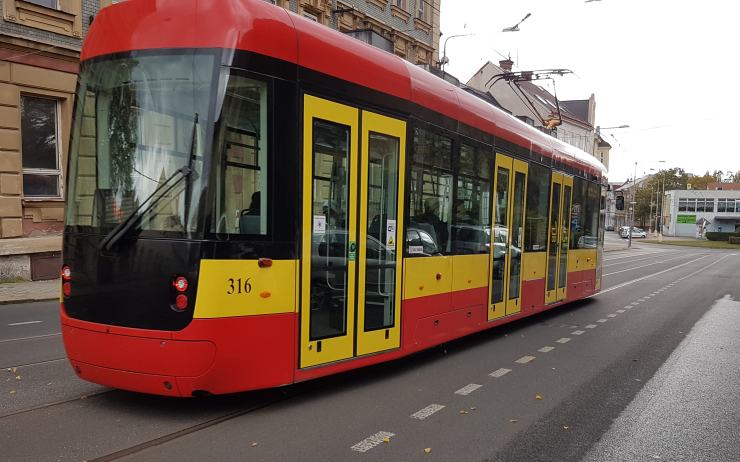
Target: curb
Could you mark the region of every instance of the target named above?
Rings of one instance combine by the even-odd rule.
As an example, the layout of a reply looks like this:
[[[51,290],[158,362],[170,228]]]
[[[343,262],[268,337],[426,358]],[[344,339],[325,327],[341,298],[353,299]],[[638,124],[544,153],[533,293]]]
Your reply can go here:
[[[4,305],[29,303],[49,301],[55,300],[58,301],[59,299],[58,295],[53,296],[33,298],[28,298],[12,299],[0,300],[0,306]]]

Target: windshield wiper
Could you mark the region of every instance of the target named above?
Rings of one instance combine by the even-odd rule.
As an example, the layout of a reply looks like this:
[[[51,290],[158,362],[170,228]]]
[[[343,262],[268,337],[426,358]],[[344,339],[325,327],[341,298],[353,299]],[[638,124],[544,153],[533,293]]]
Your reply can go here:
[[[196,133],[198,121],[198,115],[196,112],[193,127],[193,131],[187,164],[174,172],[148,196],[142,202],[128,217],[109,232],[102,240],[99,245],[99,251],[108,251],[137,224],[144,215],[150,210],[176,186],[184,179],[189,177],[193,172],[192,164]],[[158,194],[161,190],[165,190],[162,194]],[[181,176],[172,182],[179,174]]]

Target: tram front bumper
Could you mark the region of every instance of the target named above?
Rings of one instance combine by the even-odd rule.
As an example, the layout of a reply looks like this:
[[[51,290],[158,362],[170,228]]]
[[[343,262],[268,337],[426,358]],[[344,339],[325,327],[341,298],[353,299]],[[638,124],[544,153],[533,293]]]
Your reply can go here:
[[[66,322],[62,319],[62,331],[65,348],[71,364],[79,377],[85,380],[116,388],[146,393],[174,396],[191,396],[193,391],[188,384],[192,383],[192,379],[206,374],[214,363],[216,348],[211,341],[185,341],[166,338],[169,333],[163,332],[162,338],[131,335],[113,332],[104,326],[92,324],[83,328]]]

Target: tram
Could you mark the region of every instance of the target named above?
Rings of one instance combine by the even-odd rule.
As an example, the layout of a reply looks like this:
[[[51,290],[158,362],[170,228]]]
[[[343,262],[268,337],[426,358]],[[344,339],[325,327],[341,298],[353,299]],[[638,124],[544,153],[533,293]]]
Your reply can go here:
[[[590,155],[539,131],[457,87],[404,60],[260,0],[138,0],[105,7],[95,18],[83,47],[69,154],[61,297],[62,334],[69,361],[80,378],[120,389],[178,397],[228,393],[290,384],[402,357],[439,344],[592,295],[600,290],[606,169]]]

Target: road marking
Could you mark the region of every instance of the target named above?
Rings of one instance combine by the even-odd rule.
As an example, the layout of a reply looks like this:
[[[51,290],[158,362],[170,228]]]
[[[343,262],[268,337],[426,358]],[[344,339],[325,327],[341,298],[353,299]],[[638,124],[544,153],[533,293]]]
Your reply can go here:
[[[564,337],[557,340],[556,339],[556,343],[559,343],[564,344],[570,341],[572,339],[565,337]]]
[[[651,266],[658,264],[665,263],[674,260],[687,257],[683,254],[680,256],[660,261],[656,261],[652,263],[617,271],[610,273],[604,274],[603,277],[611,275],[618,274],[625,272],[634,270]]]
[[[460,389],[454,392],[454,394],[465,396],[466,396],[473,392],[482,387],[482,385],[471,383]]]
[[[16,326],[41,323],[44,322],[39,320],[35,320],[33,321],[20,322],[12,323],[8,324],[8,326]]]
[[[551,351],[555,349],[555,347],[550,346],[546,346],[539,349],[537,350],[540,352],[546,353]]]
[[[585,326],[585,328],[590,329],[596,328],[598,326],[594,324],[589,324]]]
[[[55,333],[53,334],[49,334],[34,336],[25,337],[17,338],[10,339],[0,340],[0,343],[4,343],[8,342],[26,340],[42,338],[57,336],[61,335],[61,333]]]
[[[608,314],[607,317],[612,318],[614,318],[618,315],[613,313],[612,314]]]
[[[629,281],[601,290],[602,291],[585,298],[590,298],[598,295],[610,292],[647,279],[652,278],[661,274],[678,269],[678,268],[689,265],[692,263],[710,256],[710,254],[707,254],[700,257],[664,270]],[[707,268],[729,256],[730,255],[726,255],[726,256],[702,268],[702,270]],[[698,272],[692,273],[692,275],[697,273]]]
[[[595,322],[604,323],[608,321],[608,319],[605,319],[603,318],[598,320]]]
[[[387,438],[388,439],[396,435],[394,433],[382,431],[380,431],[375,434],[357,443],[349,448],[355,451],[364,453],[384,442]]]
[[[436,404],[432,404],[416,412],[410,416],[412,419],[423,420],[427,418],[437,412],[441,410],[446,407],[444,405]]]
[[[526,364],[536,359],[534,356],[526,355],[528,356],[524,356],[516,360],[515,362],[521,364]]]
[[[643,298],[638,299],[638,301],[643,302],[648,300],[648,298],[647,297],[643,297]]]
[[[577,330],[570,333],[573,335],[581,335],[586,332],[582,330]]]
[[[491,372],[493,373],[488,374],[490,377],[499,378],[511,372],[511,369],[501,368],[500,368],[495,371]]]
[[[631,305],[634,306],[638,306],[639,304],[639,302],[632,302]]]
[[[624,309],[620,309],[615,312],[619,313],[624,313],[625,311]]]

